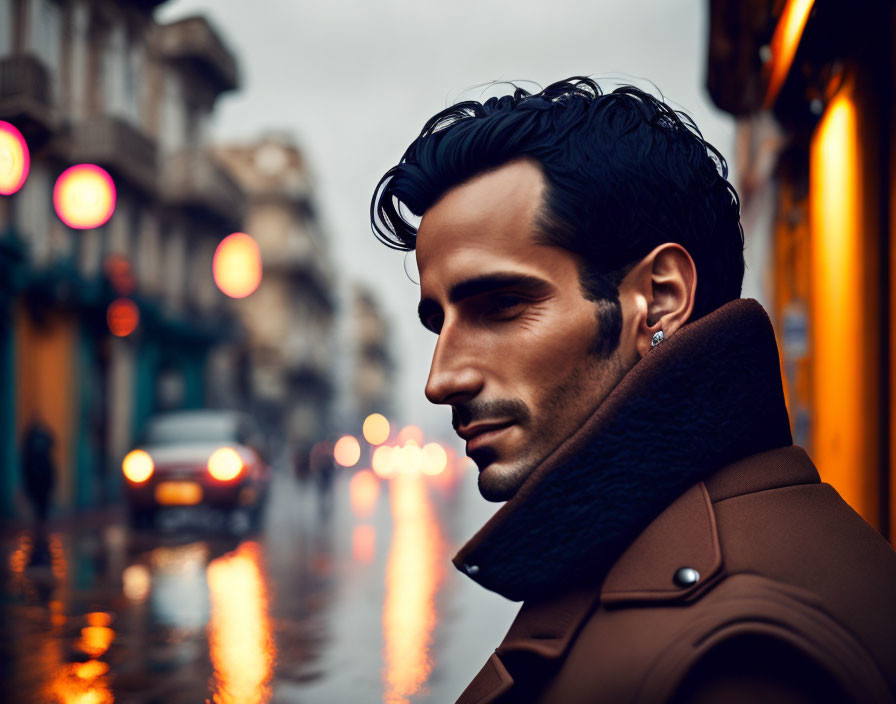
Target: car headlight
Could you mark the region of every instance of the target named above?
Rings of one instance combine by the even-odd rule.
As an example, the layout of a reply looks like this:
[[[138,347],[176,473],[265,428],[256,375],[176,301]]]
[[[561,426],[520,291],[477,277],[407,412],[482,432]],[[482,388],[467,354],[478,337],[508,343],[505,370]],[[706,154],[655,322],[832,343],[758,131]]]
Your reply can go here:
[[[154,471],[154,464],[150,455],[145,450],[135,449],[126,455],[122,463],[122,470],[126,478],[133,483],[140,483],[144,482],[150,478]]]
[[[217,450],[209,457],[208,464],[208,470],[212,477],[220,481],[228,481],[234,479],[242,472],[244,465],[241,457],[232,447],[222,447]]]

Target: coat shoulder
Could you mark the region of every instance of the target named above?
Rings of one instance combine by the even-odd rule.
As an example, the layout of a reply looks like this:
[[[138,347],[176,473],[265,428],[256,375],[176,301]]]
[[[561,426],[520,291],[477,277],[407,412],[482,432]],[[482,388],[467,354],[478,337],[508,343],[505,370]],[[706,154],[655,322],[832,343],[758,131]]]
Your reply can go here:
[[[802,686],[808,679],[826,685],[819,691],[861,693],[856,698],[842,701],[890,702],[894,700],[878,663],[862,642],[828,613],[819,599],[810,592],[754,574],[727,575],[698,600],[687,605],[657,604],[598,607],[585,623],[554,678],[538,702],[637,702],[643,704],[665,702],[740,701],[716,695],[726,686],[752,693],[768,692],[768,704],[796,689],[810,694],[816,690]],[[781,698],[793,702],[826,700]]]

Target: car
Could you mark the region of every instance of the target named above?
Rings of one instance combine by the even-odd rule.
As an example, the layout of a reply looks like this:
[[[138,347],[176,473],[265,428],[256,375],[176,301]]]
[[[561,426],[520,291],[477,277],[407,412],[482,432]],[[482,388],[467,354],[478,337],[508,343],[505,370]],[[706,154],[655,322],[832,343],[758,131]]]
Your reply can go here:
[[[150,419],[139,443],[124,458],[122,466],[132,525],[137,528],[153,526],[159,509],[191,507],[206,507],[224,514],[228,519],[240,512],[247,516],[251,527],[258,528],[266,501],[271,472],[260,431],[250,415],[234,411],[205,409],[164,413]]]

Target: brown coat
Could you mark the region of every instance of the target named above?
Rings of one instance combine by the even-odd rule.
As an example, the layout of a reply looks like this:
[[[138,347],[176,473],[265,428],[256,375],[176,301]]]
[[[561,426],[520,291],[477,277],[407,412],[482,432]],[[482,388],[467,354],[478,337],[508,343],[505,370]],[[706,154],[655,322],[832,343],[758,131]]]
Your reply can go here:
[[[771,329],[756,303],[741,300],[681,330],[682,339],[634,370],[582,430],[532,475],[521,493],[502,508],[456,558],[458,566],[491,589],[526,601],[502,643],[458,700],[460,704],[531,702],[582,704],[637,702],[896,702],[896,552],[823,482],[803,449],[783,441],[779,372],[769,368]],[[740,417],[754,432],[752,445],[739,445],[735,457],[706,471],[653,515],[620,514],[638,527],[620,540],[596,540],[588,530],[617,508],[616,501],[586,513],[595,498],[579,506],[575,499],[583,480],[609,483],[622,432],[615,423],[652,388],[663,371],[691,359],[708,373],[718,372],[707,355],[707,334],[715,354],[734,354],[720,339],[746,331],[734,346],[752,346],[757,375],[739,364],[734,381],[718,379],[688,413],[673,408],[667,420],[661,412],[642,441],[659,469],[664,457],[651,438],[693,418],[711,435],[714,424],[726,428],[726,404],[740,404]],[[553,531],[551,543],[506,527],[547,523],[543,494],[564,487],[570,515],[553,508],[552,519],[568,532],[569,547],[555,548],[561,532]],[[713,463],[702,443],[684,441],[688,449],[679,459],[669,450],[671,472],[683,461]],[[570,457],[590,452],[592,475],[579,475]],[[654,401],[671,403],[688,388],[672,382]],[[751,410],[738,395],[741,386],[755,393],[758,403]],[[623,466],[638,474],[638,458],[622,453]],[[518,567],[526,557],[536,574],[530,580]],[[713,439],[723,446],[732,433],[729,429]],[[545,565],[541,555],[550,550],[554,561]],[[526,537],[537,551],[526,551]]]

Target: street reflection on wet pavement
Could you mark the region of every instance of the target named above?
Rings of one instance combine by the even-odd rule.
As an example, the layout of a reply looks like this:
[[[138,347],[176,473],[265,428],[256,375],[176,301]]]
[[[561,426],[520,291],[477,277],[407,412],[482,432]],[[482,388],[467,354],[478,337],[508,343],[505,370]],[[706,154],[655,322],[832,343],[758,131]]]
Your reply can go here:
[[[473,474],[439,480],[419,475],[400,475],[385,483],[365,470],[340,474],[329,497],[284,475],[276,478],[264,528],[259,534],[235,537],[207,528],[196,516],[172,522],[162,530],[134,532],[111,518],[52,523],[45,538],[20,525],[3,533],[3,629],[0,638],[0,669],[5,701],[27,704],[185,703],[258,704],[265,702],[453,702],[500,640],[518,606],[474,586],[450,566],[450,556],[496,508],[477,496]]]

